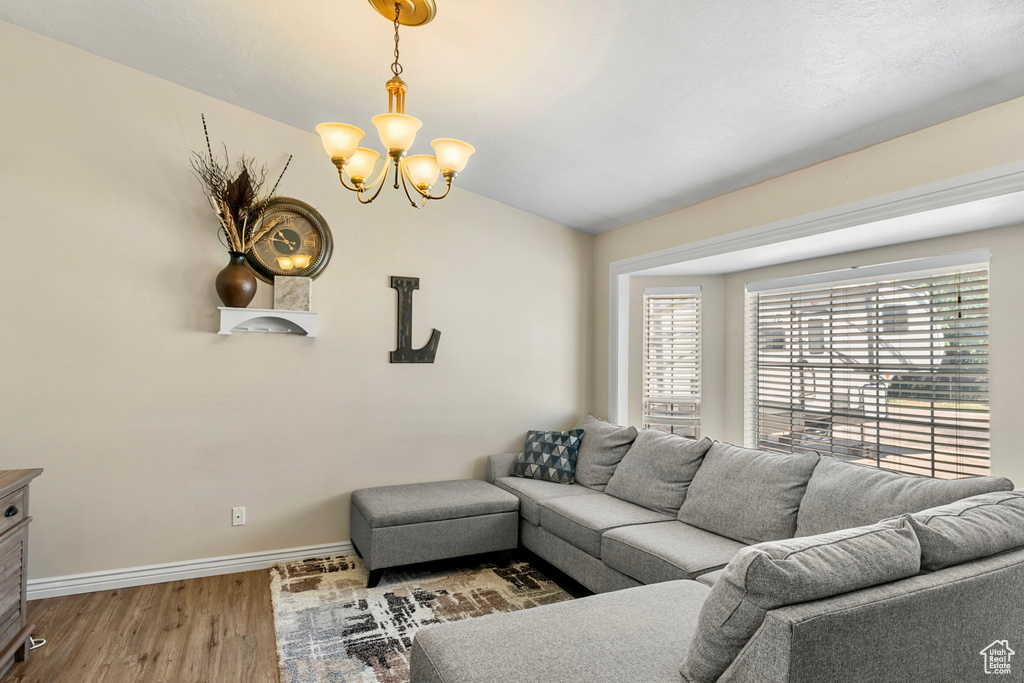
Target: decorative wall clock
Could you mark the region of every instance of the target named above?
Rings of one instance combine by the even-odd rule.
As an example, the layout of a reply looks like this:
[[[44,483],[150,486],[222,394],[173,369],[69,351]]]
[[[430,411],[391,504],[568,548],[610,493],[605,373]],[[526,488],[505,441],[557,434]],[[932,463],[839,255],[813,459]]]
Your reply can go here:
[[[332,255],[333,239],[326,221],[314,208],[296,199],[280,197],[271,201],[260,216],[259,225],[275,216],[283,216],[282,220],[265,236],[250,249],[246,263],[259,278],[272,284],[274,276],[293,276],[315,278],[321,274],[328,264]]]

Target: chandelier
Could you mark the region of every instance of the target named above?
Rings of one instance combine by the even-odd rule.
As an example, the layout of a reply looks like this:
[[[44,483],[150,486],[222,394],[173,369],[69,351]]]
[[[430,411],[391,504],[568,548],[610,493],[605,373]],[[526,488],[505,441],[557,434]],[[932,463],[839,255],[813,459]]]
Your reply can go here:
[[[449,138],[439,138],[431,142],[435,155],[407,155],[422,124],[420,120],[405,113],[405,98],[408,88],[400,76],[403,70],[399,60],[399,24],[413,26],[425,24],[434,18],[436,10],[433,0],[368,0],[378,12],[394,22],[395,61],[391,66],[393,77],[385,83],[389,101],[388,112],[371,118],[394,169],[394,189],[402,188],[413,207],[420,208],[429,200],[443,199],[450,191],[453,181],[464,168],[475,149],[469,143]],[[376,180],[369,180],[381,155],[373,149],[358,146],[365,134],[361,128],[343,123],[321,123],[316,128],[345,188],[355,192],[360,203],[369,204],[379,195],[391,167],[385,162]],[[438,195],[430,193],[439,176],[444,176],[446,184],[444,192]]]

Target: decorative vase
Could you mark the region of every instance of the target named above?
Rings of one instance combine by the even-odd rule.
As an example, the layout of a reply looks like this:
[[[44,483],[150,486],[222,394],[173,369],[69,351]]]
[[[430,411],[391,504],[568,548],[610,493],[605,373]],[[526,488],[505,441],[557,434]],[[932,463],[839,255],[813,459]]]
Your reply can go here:
[[[246,265],[244,253],[229,251],[229,264],[218,273],[215,284],[218,295],[226,307],[245,308],[250,304],[256,294],[257,282],[255,275]]]

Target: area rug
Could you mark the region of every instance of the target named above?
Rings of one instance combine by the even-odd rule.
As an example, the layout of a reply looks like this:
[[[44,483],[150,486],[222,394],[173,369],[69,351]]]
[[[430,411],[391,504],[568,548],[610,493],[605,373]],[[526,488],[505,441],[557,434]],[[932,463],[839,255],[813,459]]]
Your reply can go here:
[[[408,659],[415,631],[427,626],[500,612],[509,612],[571,599],[570,595],[525,561],[503,569],[491,564],[444,564],[422,565],[411,571],[387,570],[377,588],[366,589],[367,568],[355,554],[310,559],[273,566],[270,571],[271,586],[281,683],[311,683],[325,681],[344,683],[405,683],[409,680]]]

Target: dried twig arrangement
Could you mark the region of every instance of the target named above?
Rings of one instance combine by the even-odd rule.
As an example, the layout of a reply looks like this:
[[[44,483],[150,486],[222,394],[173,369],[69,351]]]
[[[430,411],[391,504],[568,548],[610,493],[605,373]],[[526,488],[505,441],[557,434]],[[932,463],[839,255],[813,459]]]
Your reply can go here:
[[[259,167],[253,158],[243,154],[235,165],[234,178],[226,147],[224,147],[224,162],[213,156],[204,115],[201,115],[207,147],[207,155],[192,151],[191,164],[195,174],[202,184],[213,209],[219,220],[221,231],[227,242],[226,246],[231,251],[246,253],[281,221],[281,217],[276,216],[259,225],[260,216],[274,197],[274,193],[291,160],[290,155],[271,191],[261,198],[260,193],[266,181],[267,169],[265,165]]]

